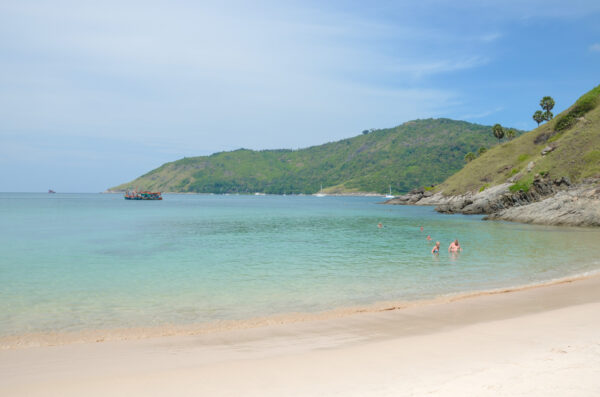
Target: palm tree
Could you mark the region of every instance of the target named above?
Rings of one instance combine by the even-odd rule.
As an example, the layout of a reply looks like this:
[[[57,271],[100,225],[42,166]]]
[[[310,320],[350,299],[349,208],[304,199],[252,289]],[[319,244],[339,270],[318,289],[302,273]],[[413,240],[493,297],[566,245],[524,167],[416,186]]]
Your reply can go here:
[[[492,128],[493,134],[498,140],[499,144],[500,142],[500,140],[504,137],[505,133],[505,131],[503,127],[499,124],[495,124]]]
[[[510,140],[513,139],[516,135],[516,130],[513,128],[509,128],[511,129],[506,130],[505,135],[506,133],[506,137]]]
[[[546,114],[551,116],[550,119],[552,118],[552,114],[551,111],[553,108],[555,104],[555,102],[553,98],[549,96],[546,96],[541,99],[540,103],[540,107],[544,110]]]
[[[533,118],[537,123],[539,128],[540,123],[544,121],[545,119],[544,113],[540,110],[538,110],[533,114]]]

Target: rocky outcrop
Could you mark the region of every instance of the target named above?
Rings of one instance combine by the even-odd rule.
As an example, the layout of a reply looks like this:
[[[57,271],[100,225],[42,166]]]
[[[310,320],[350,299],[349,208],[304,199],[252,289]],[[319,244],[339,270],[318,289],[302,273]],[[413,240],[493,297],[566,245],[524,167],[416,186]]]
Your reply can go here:
[[[586,186],[584,185],[571,188],[539,201],[523,206],[515,206],[490,214],[485,219],[503,220],[530,223],[550,225],[589,226],[600,226],[600,186]]]
[[[588,180],[574,187],[568,177],[564,177],[553,179],[536,175],[531,185],[527,191],[521,190],[512,193],[509,188],[513,183],[506,183],[489,188],[477,193],[470,193],[454,196],[445,196],[441,193],[433,194],[422,189],[416,189],[405,195],[387,201],[386,204],[435,205],[438,212],[450,214],[458,213],[465,214],[484,214],[489,215],[485,219],[498,219],[531,223],[556,225],[591,226],[600,226],[600,179]]]
[[[418,189],[414,189],[407,194],[398,196],[392,199],[386,201],[385,204],[413,205],[419,203],[418,205],[433,205],[433,203],[428,204],[420,203],[424,198],[425,199],[433,198],[434,194],[430,191],[423,188]],[[439,196],[440,200],[442,197],[440,194]]]

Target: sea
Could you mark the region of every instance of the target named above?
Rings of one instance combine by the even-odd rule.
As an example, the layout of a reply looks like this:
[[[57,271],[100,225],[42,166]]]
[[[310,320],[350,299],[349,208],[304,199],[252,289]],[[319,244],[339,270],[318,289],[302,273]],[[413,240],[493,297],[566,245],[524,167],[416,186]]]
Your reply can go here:
[[[163,201],[129,201],[117,194],[68,194],[0,193],[0,337],[40,334],[70,334],[86,331],[197,325],[240,321],[296,313],[321,313],[345,307],[363,308],[381,302],[415,302],[463,293],[536,284],[594,273],[600,269],[598,250],[600,230],[587,228],[564,228],[482,220],[482,216],[438,215],[432,207],[381,205],[382,197],[341,197],[165,194]],[[464,250],[458,254],[449,254],[446,247],[457,238]],[[442,242],[439,256],[430,254],[435,241]]]

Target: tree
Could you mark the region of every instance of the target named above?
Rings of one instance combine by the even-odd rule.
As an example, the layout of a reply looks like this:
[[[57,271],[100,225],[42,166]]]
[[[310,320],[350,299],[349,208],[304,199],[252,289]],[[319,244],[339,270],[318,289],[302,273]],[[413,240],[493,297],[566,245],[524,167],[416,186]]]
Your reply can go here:
[[[495,124],[492,128],[493,134],[498,140],[500,144],[500,140],[504,137],[505,133],[505,131],[503,127],[499,124]]]
[[[486,152],[487,150],[488,149],[484,147],[480,147],[477,151],[477,155],[480,156]]]
[[[551,111],[553,108],[555,104],[555,102],[553,98],[549,96],[546,96],[541,99],[540,103],[540,107],[548,114],[552,115]]]
[[[470,152],[468,152],[464,157],[465,161],[468,162],[469,162],[475,159],[476,157],[474,153]]]
[[[369,133],[369,130],[363,130],[362,133],[363,134],[365,135]]]
[[[506,136],[509,140],[514,138],[516,135],[516,130],[513,128],[511,128],[507,130],[506,129],[505,134]]]
[[[543,112],[539,110],[535,112],[532,117],[537,123],[539,128],[540,123],[544,121],[548,121],[552,119],[553,115],[552,110],[555,104],[555,102],[553,98],[549,96],[544,96],[540,101],[540,106],[543,110]]]
[[[533,115],[533,119],[537,122],[539,128],[540,123],[546,120],[543,112],[541,110],[537,110]]]

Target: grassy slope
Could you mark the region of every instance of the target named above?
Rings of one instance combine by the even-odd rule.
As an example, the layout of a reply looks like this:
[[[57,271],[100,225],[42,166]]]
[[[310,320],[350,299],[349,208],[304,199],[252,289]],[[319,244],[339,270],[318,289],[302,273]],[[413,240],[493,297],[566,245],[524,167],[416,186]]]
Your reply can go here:
[[[485,186],[491,186],[506,182],[509,177],[518,172],[523,172],[517,185],[526,187],[532,182],[534,174],[548,172],[552,178],[567,176],[574,182],[578,182],[585,178],[600,175],[600,85],[583,96],[572,106],[547,123],[511,141],[491,149],[479,158],[469,163],[461,170],[449,178],[435,189],[449,195],[478,190]],[[550,144],[558,145],[556,149],[545,156],[541,156],[541,150]],[[552,135],[548,141],[537,144],[533,141],[541,134]],[[530,161],[536,163],[531,173],[527,173],[526,168]],[[578,119],[582,114],[585,120]]]
[[[408,122],[394,128],[378,130],[368,134],[299,150],[276,150],[254,151],[242,149],[231,152],[223,152],[201,157],[187,158],[165,164],[133,181],[110,189],[121,190],[135,188],[164,191],[224,193],[228,192],[315,193],[322,184],[327,192],[387,192],[390,183],[394,192],[405,192],[415,187],[439,183],[463,166],[465,153],[483,146],[490,147],[495,143],[490,127],[465,122],[446,119],[428,119]]]

